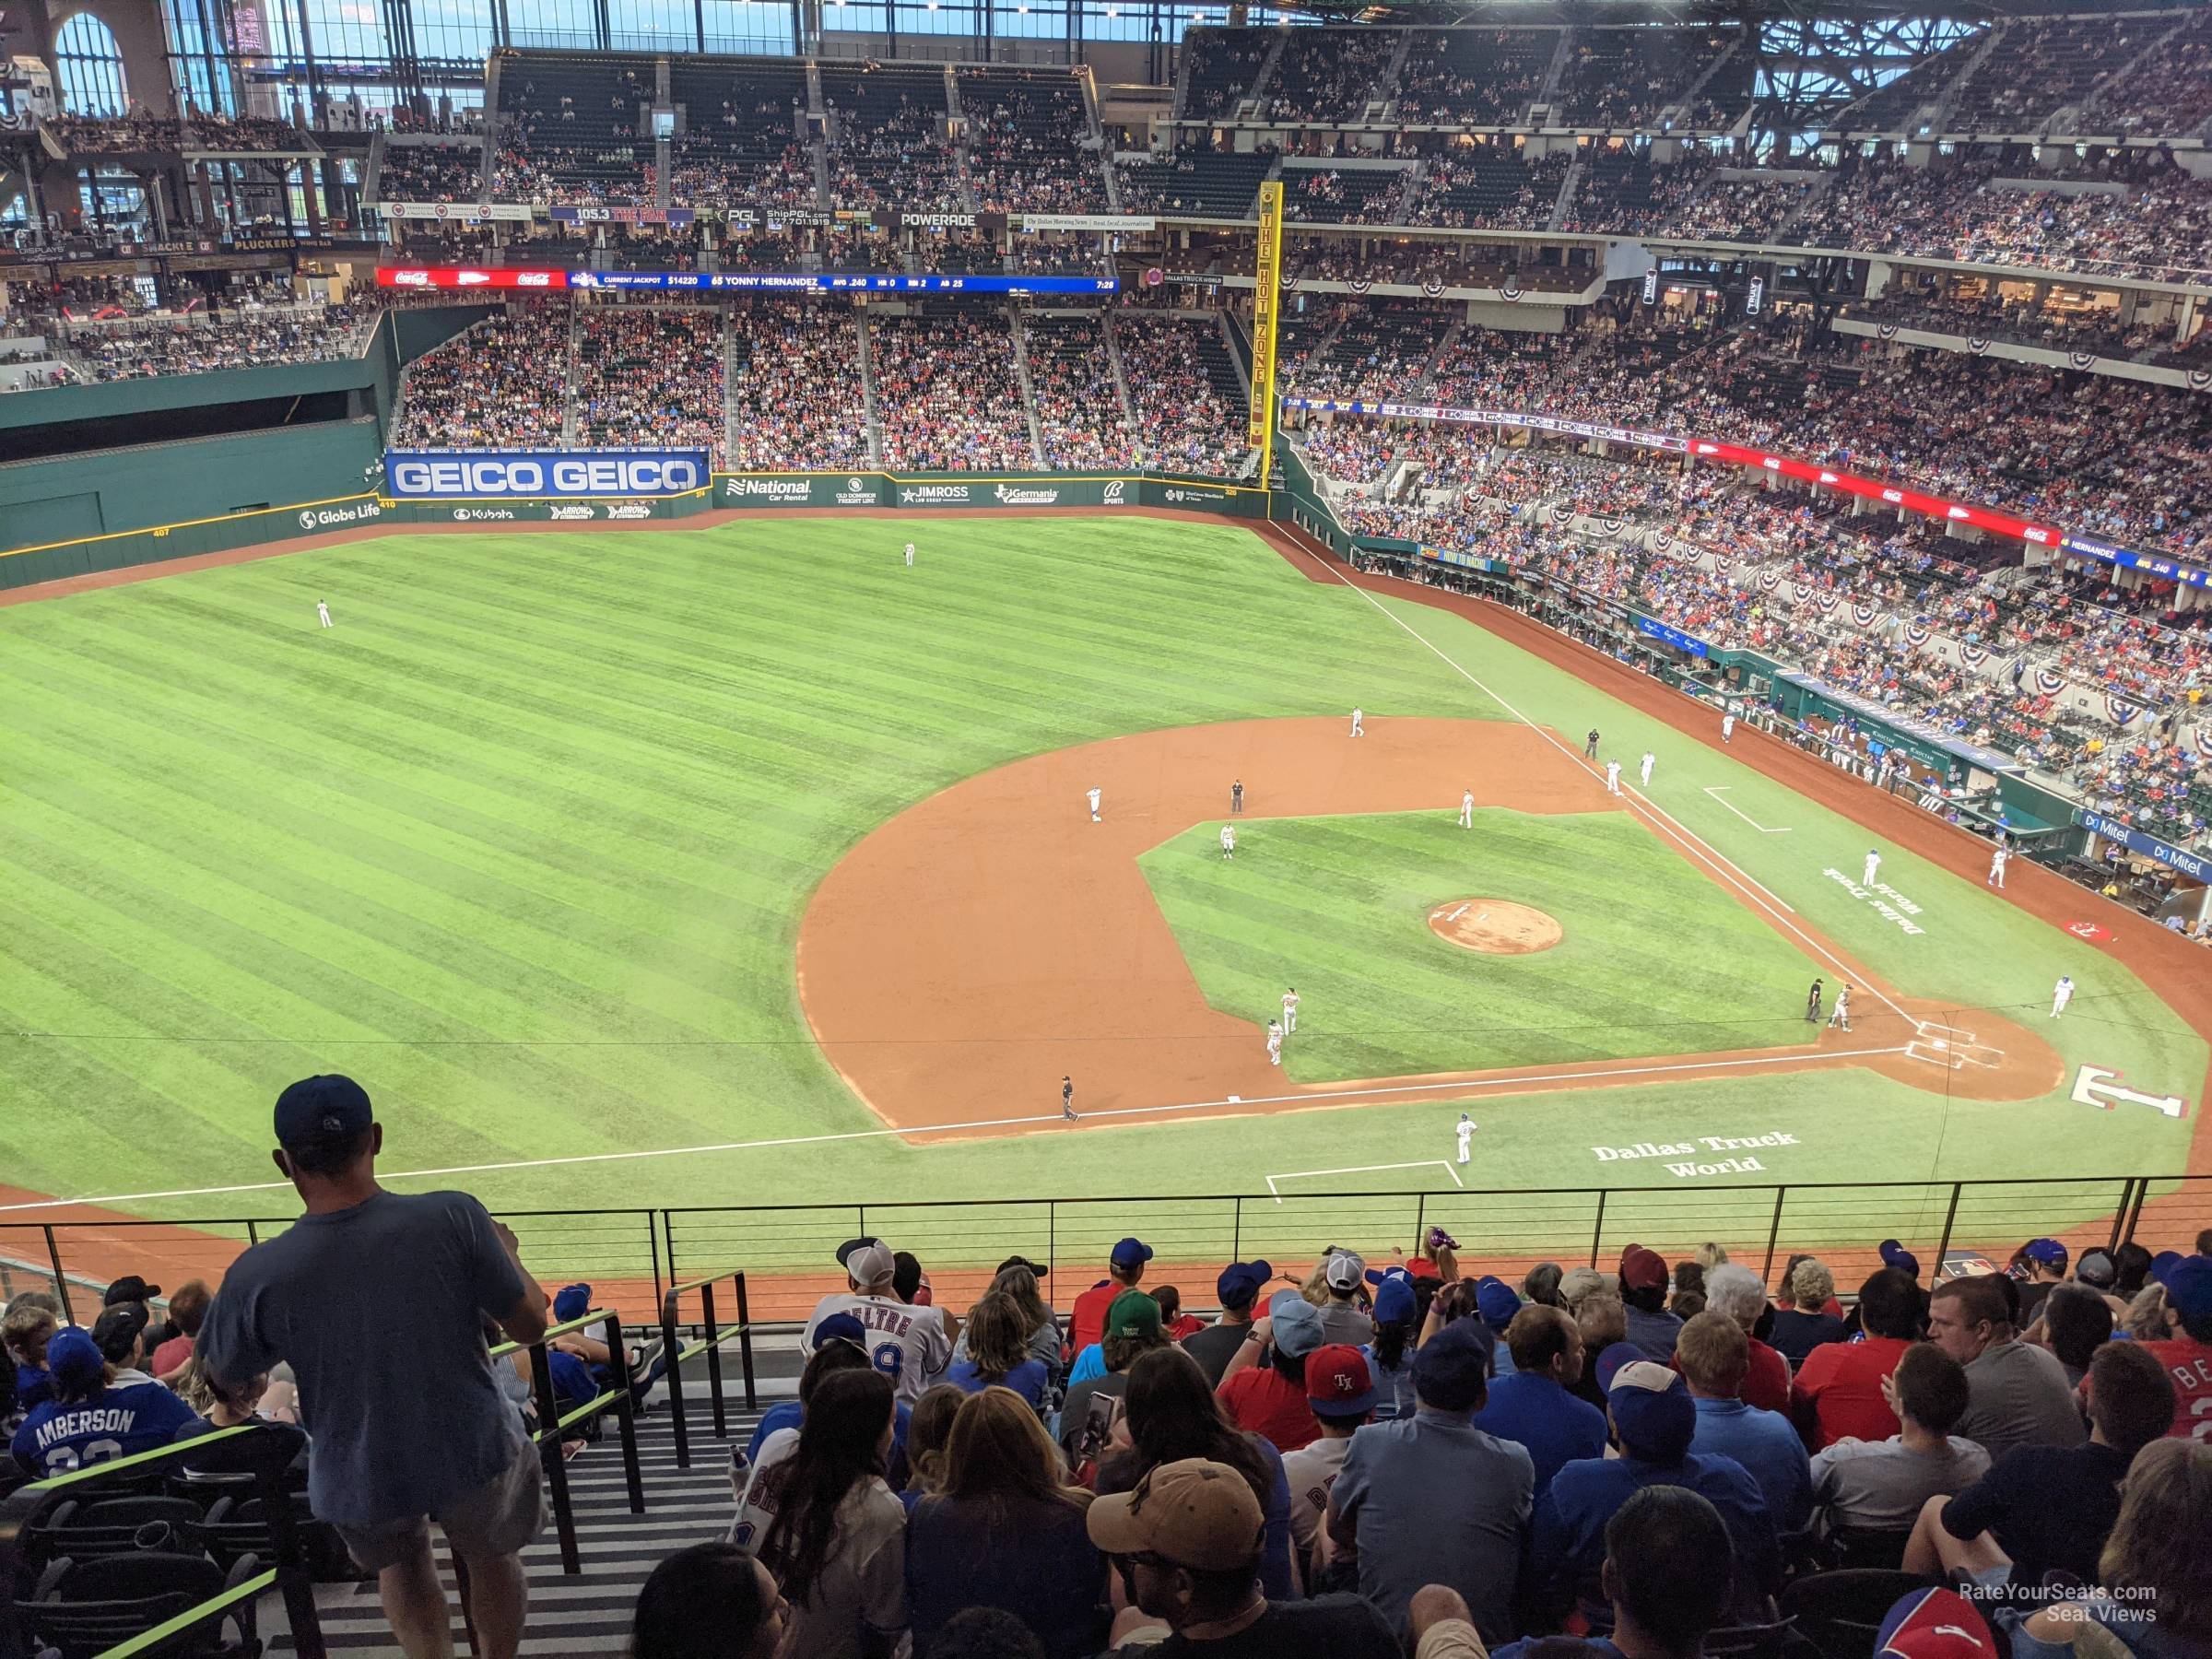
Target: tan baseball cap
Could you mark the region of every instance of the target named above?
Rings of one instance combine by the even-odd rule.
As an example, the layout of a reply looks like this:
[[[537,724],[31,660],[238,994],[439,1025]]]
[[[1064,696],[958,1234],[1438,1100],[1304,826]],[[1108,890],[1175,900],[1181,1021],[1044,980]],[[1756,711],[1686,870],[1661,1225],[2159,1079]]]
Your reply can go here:
[[[1098,1498],[1087,1512],[1089,1540],[1103,1552],[1115,1555],[1153,1555],[1183,1567],[1203,1571],[1227,1571],[1258,1565],[1265,1516],[1245,1477],[1227,1465],[1195,1457],[1155,1466],[1131,1493]]]

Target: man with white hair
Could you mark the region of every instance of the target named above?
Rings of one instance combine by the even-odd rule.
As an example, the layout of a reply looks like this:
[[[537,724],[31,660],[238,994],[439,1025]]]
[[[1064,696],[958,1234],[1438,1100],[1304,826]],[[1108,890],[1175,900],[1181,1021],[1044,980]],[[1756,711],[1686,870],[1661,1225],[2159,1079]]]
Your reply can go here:
[[[1705,1285],[1708,1311],[1724,1313],[1743,1329],[1749,1343],[1749,1364],[1737,1397],[1752,1407],[1788,1413],[1791,1401],[1791,1373],[1786,1359],[1775,1349],[1751,1334],[1768,1306],[1766,1293],[1758,1275],[1748,1268],[1733,1264],[1722,1264],[1706,1271]]]

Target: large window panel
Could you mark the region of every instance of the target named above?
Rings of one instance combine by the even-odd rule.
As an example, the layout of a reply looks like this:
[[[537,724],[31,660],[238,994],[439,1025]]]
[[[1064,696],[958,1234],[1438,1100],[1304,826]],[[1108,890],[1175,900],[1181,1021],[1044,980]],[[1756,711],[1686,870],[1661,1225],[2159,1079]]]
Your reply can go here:
[[[488,56],[496,44],[493,11],[490,0],[413,0],[414,30],[418,53],[425,58],[479,59]]]
[[[598,44],[593,8],[588,0],[509,0],[508,12],[512,44],[518,47],[557,49],[594,49]]]
[[[703,0],[706,51],[711,53],[731,54],[793,54],[797,49],[793,36],[792,9],[786,0]]]
[[[665,52],[693,52],[697,50],[696,17],[689,0],[608,0],[611,46],[619,51]]]
[[[972,0],[897,0],[897,28],[902,36],[950,35],[971,37],[980,33],[980,9]]]
[[[113,33],[102,20],[89,13],[80,12],[66,20],[55,42],[64,108],[74,113],[100,117],[119,117],[128,112],[128,100],[122,55]]]

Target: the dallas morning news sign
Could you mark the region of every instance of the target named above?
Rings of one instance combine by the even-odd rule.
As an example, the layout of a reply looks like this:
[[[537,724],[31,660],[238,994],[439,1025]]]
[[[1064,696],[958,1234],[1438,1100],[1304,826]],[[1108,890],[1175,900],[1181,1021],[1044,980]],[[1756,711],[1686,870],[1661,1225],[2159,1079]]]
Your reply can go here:
[[[707,488],[711,481],[709,457],[704,450],[486,451],[387,450],[384,465],[387,494],[400,500],[490,500],[676,496]]]

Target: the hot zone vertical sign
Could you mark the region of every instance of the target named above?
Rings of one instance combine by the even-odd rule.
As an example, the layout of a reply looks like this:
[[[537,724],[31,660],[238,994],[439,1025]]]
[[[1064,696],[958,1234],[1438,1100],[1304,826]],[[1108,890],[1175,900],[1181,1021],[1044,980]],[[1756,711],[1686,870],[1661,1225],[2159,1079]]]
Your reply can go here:
[[[1263,483],[1271,461],[1270,450],[1275,410],[1275,367],[1283,200],[1283,183],[1276,179],[1261,185],[1258,207],[1258,244],[1255,269],[1255,295],[1251,375],[1248,447],[1260,452]]]

